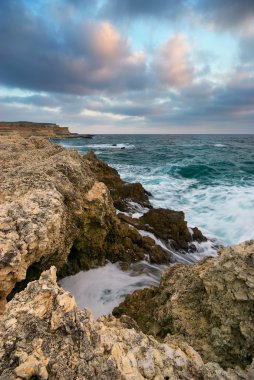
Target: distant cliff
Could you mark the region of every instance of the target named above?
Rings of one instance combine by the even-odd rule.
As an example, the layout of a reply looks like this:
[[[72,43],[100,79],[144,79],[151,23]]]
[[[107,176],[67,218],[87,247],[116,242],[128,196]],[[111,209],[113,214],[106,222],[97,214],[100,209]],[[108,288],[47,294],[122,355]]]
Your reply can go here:
[[[49,138],[61,138],[68,137],[72,135],[67,127],[60,127],[59,125],[51,123],[38,123],[23,121],[19,121],[17,122],[0,122],[0,136],[8,136],[19,135],[25,138],[27,138],[31,136],[35,136]]]

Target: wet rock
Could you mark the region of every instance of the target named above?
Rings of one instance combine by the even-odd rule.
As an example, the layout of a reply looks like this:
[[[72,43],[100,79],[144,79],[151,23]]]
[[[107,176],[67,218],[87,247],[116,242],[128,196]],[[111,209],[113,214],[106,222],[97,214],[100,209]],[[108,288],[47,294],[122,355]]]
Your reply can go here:
[[[152,207],[149,201],[148,195],[150,195],[150,193],[146,191],[140,183],[128,183],[122,180],[119,175],[117,171],[109,166],[105,163],[98,159],[92,151],[83,156],[85,160],[86,160],[90,163],[93,173],[98,181],[105,183],[109,190],[116,208],[121,211],[129,211],[133,209],[133,202],[138,204],[143,207],[150,208]]]
[[[113,313],[116,317],[125,314],[136,320],[141,330],[162,340],[169,334],[182,337],[195,349],[199,352],[205,362],[213,361],[218,363],[224,368],[240,366],[244,368],[251,363],[254,352],[254,270],[253,262],[254,252],[254,240],[237,246],[224,248],[219,251],[219,256],[215,258],[207,258],[199,263],[191,265],[176,264],[164,273],[159,287],[154,287],[135,292],[126,299],[119,307],[115,308]]]
[[[0,321],[0,380],[29,380],[33,379],[48,380],[79,380],[86,379],[109,380],[156,379],[160,380],[171,379],[180,380],[202,379],[207,380],[232,379],[250,379],[253,373],[253,367],[245,372],[238,370],[230,370],[226,372],[214,363],[204,364],[199,354],[182,339],[168,338],[167,343],[161,343],[137,330],[135,323],[125,316],[118,320],[111,316],[103,316],[96,322],[87,309],[78,311],[74,298],[67,292],[56,285],[56,271],[53,267],[48,271],[43,273],[38,281],[31,282],[24,291],[15,296],[13,300],[7,304],[6,310]]]
[[[203,235],[201,231],[196,227],[193,230],[193,235],[191,234],[186,222],[185,219],[184,212],[159,208],[161,209],[152,209],[150,210],[138,219],[128,217],[124,214],[118,214],[118,217],[123,221],[129,224],[134,226],[135,228],[153,233],[156,237],[164,241],[166,245],[168,245],[178,250],[188,251],[190,247],[190,243],[194,240],[200,243],[207,240]]]

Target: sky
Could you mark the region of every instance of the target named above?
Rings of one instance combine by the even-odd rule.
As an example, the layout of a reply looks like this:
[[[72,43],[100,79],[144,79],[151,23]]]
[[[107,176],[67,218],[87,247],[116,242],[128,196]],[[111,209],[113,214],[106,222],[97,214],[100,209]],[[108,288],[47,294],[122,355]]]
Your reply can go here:
[[[40,122],[53,122],[70,128],[72,132],[105,134],[110,133],[124,134],[173,133],[181,134],[202,133],[254,133],[254,0],[68,0],[0,0],[0,121],[26,120]]]

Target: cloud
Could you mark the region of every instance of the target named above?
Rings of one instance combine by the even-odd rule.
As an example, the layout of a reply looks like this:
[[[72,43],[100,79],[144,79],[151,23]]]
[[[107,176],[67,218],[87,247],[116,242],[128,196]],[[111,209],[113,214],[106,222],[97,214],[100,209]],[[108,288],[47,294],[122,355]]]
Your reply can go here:
[[[54,121],[62,125],[72,125],[75,131],[82,131],[82,128],[88,128],[90,132],[102,133],[102,131],[114,133],[126,132],[128,126],[128,131],[139,132],[165,132],[176,131],[188,133],[207,133],[211,132],[224,133],[244,133],[253,131],[254,103],[254,78],[244,72],[237,71],[229,76],[223,86],[219,83],[206,80],[192,83],[184,87],[180,87],[177,91],[169,89],[150,88],[143,92],[126,93],[108,96],[82,96],[57,94],[57,96],[33,94],[25,97],[11,96],[0,99],[1,114],[3,118],[30,119],[40,121]]]
[[[27,119],[42,121],[53,121],[62,125],[73,126],[81,131],[84,126],[90,126],[90,131],[118,133],[118,128],[124,132],[137,131],[168,132],[172,130],[197,131],[236,131],[241,125],[243,133],[253,128],[254,90],[254,69],[253,42],[254,30],[250,22],[253,14],[252,7],[253,2],[246,1],[190,0],[175,1],[113,0],[91,2],[78,0],[39,0],[35,2],[27,0],[18,1],[1,0],[0,13],[0,82],[8,88],[28,89],[29,91],[4,90],[0,92],[0,110],[1,118],[6,120]],[[177,20],[183,16],[190,26],[194,19],[194,10],[204,21],[214,23],[217,32],[227,29],[238,33],[240,62],[234,61],[235,71],[227,75],[225,66],[223,77],[214,68],[216,59],[209,50],[212,46],[205,46],[206,51],[193,50],[184,34],[172,34],[176,25],[165,28],[165,20]],[[128,36],[118,31],[127,28],[137,40],[134,40],[135,46],[141,46],[136,32],[142,32],[143,23],[131,24],[137,18],[147,21],[146,31],[150,31],[157,24],[149,18],[156,18],[156,22],[164,22],[161,35],[157,34],[155,47],[147,48],[147,54],[143,51],[135,51]],[[119,30],[110,22],[99,18],[107,13],[117,23],[122,24]],[[164,44],[159,41],[170,33],[170,37]],[[123,22],[123,18],[129,18],[130,24]],[[99,8],[99,4],[104,4],[103,8]],[[183,31],[188,32],[188,26]]]
[[[98,12],[99,16],[106,17],[120,23],[124,18],[132,21],[138,18],[141,19],[153,18],[162,22],[169,21],[173,22],[183,19],[188,19],[191,24],[205,21],[211,27],[222,29],[235,29],[239,28],[243,29],[248,27],[254,21],[254,0],[248,0],[181,0],[177,1],[173,0],[159,0],[155,1],[141,0],[104,0],[102,7],[98,7]]]
[[[251,65],[253,68],[254,71],[254,32],[253,35],[249,36],[242,36],[241,40],[240,38],[239,46],[240,52],[239,57],[242,63],[243,63],[246,65]]]
[[[98,92],[113,93],[120,92],[124,90],[133,89],[139,90],[146,86],[146,67],[145,54],[141,52],[133,52],[128,39],[120,35],[110,22],[98,22],[86,21],[67,24],[52,25],[38,15],[27,11],[20,4],[11,2],[4,2],[4,6],[0,8],[0,34],[1,38],[0,49],[0,82],[5,85],[41,91],[81,94],[89,94]]]
[[[193,78],[194,74],[194,70],[193,66],[190,61],[190,52],[191,48],[187,41],[186,37],[180,34],[177,34],[171,38],[164,44],[160,48],[156,56],[152,65],[156,76],[163,87],[181,87],[190,84]]]
[[[254,20],[254,4],[253,0],[212,0],[198,0],[194,7],[195,11],[205,17],[208,21],[212,21],[216,25],[222,28],[241,27],[249,22]]]
[[[183,13],[185,6],[185,0],[179,0],[178,1],[172,0],[159,0],[155,1],[139,0],[106,0],[100,11],[102,15],[118,20],[123,18],[127,18],[131,19],[137,17],[146,17],[148,16],[154,18],[161,17],[165,17],[173,19],[179,16]]]

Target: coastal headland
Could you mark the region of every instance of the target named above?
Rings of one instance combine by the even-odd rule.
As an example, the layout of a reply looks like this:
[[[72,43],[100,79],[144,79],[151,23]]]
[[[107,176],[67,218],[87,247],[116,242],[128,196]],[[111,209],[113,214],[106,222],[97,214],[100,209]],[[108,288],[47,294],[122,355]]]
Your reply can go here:
[[[68,127],[60,127],[59,125],[52,123],[39,123],[24,121],[18,121],[16,122],[0,122],[0,136],[13,136],[18,135],[24,138],[28,138],[34,136],[34,137],[59,139],[66,138],[73,138],[82,137],[89,138],[93,136],[87,134],[83,134],[71,133]]]
[[[156,243],[154,239],[140,234],[139,230],[145,230],[164,241],[167,246],[184,254],[195,250],[196,244],[207,240],[195,226],[188,226],[183,212],[153,208],[149,200],[150,195],[140,183],[128,183],[123,181],[115,169],[111,168],[91,152],[80,156],[75,150],[63,148],[42,138],[8,134],[0,138],[0,331],[0,380],[25,379],[57,379],[61,380],[82,379],[210,379],[252,379],[254,375],[254,335],[254,241],[237,246],[222,248],[214,258],[207,258],[196,264],[177,264],[168,251]],[[73,296],[58,286],[57,279],[104,264],[108,261],[119,262],[126,269],[131,263],[143,260],[170,265],[163,275],[159,286],[138,291],[131,295],[110,315],[95,320],[87,309],[78,310]],[[140,218],[132,218],[131,213],[136,204],[142,205],[148,211]]]

